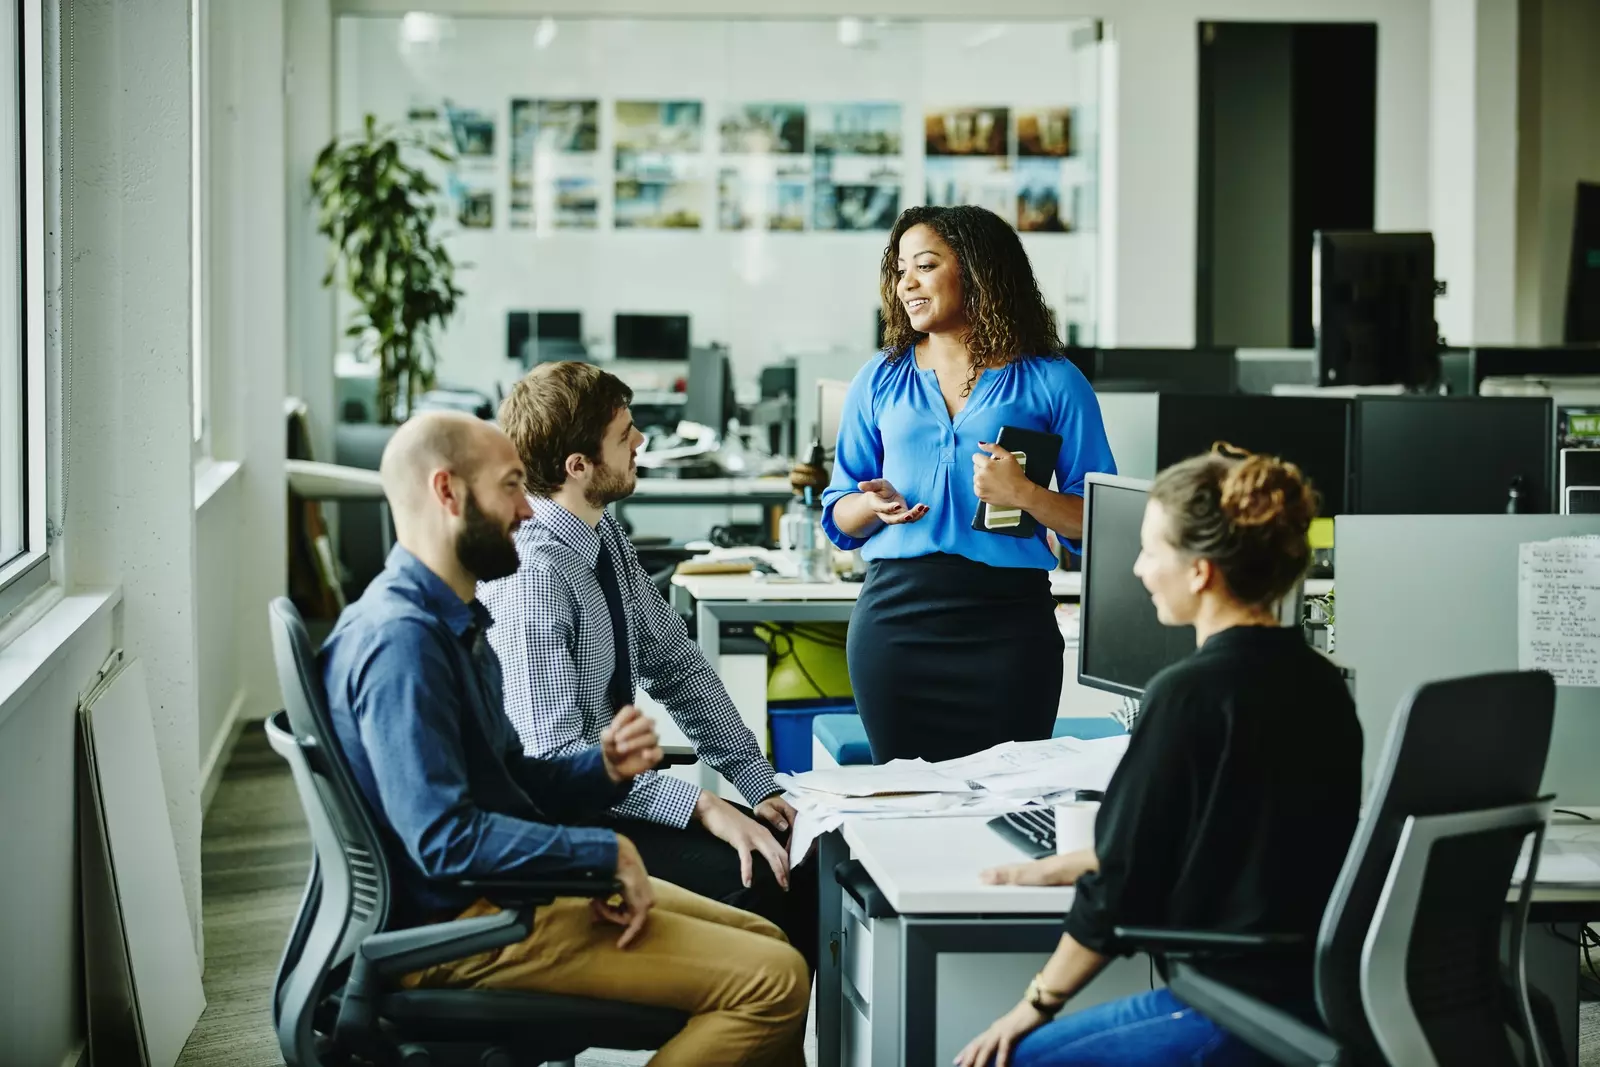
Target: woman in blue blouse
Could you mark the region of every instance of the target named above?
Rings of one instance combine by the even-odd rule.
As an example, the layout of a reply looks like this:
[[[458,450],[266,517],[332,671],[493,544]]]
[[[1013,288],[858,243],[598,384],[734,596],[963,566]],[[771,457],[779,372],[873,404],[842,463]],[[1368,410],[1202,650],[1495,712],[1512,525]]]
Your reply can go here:
[[[831,483],[823,496],[825,530],[839,548],[862,549],[869,573],[848,631],[847,653],[854,694],[877,762],[906,758],[945,759],[973,753],[1002,741],[1049,738],[1060,698],[1063,649],[1047,575],[1057,564],[1044,528],[1070,541],[1080,538],[1085,474],[1115,471],[1096,398],[1082,374],[1063,357],[1053,315],[1042,299],[1020,240],[1009,224],[985,208],[913,207],[899,216],[883,259],[881,281],[887,347],[856,376],[845,402]],[[1033,484],[1010,453],[994,445],[1002,426],[1052,432],[1063,437],[1053,491]],[[1029,512],[1039,523],[1034,537],[1019,538],[971,528],[979,502]]]

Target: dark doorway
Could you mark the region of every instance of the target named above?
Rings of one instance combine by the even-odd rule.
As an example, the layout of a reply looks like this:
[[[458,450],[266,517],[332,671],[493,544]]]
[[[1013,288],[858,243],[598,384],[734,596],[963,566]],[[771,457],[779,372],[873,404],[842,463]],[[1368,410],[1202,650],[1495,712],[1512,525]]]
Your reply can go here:
[[[1311,301],[1312,234],[1318,229],[1369,230],[1374,226],[1377,28],[1374,24],[1208,23],[1199,26],[1199,85],[1196,345],[1312,348]]]

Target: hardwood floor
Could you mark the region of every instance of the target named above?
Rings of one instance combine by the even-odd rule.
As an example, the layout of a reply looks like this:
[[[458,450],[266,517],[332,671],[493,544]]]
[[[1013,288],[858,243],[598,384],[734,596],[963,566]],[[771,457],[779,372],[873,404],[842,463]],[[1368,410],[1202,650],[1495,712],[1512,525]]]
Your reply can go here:
[[[310,841],[288,765],[270,749],[260,723],[246,727],[226,768],[203,827],[202,866],[206,1009],[178,1061],[180,1067],[270,1067],[283,1064],[271,1023],[270,996],[277,964],[300,900],[309,865]]]

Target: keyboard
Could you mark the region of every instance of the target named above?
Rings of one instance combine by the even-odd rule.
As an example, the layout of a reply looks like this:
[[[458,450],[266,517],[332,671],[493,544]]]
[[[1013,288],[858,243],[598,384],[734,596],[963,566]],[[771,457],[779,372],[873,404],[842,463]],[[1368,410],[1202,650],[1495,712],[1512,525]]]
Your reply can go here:
[[[986,825],[1031,858],[1036,859],[1056,854],[1056,836],[1053,810],[1035,808],[1009,813],[991,820]]]

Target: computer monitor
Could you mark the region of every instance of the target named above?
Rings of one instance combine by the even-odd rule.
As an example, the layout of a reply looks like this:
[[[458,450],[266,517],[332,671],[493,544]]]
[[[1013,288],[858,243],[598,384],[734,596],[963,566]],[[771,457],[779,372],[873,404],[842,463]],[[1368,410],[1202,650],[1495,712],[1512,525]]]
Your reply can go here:
[[[817,379],[818,439],[828,457],[833,457],[839,434],[845,398],[851,385],[848,381],[830,379]]]
[[[1099,391],[1123,391],[1224,394],[1233,392],[1238,384],[1234,348],[1159,349],[1101,348],[1096,351],[1091,382]]]
[[[1349,399],[1328,397],[1283,397],[1240,394],[1225,396],[1160,396],[1156,437],[1156,466],[1158,471],[1189,457],[1210,451],[1216,442],[1225,442],[1250,451],[1273,455],[1296,464],[1311,481],[1321,498],[1320,514],[1326,518],[1347,510],[1346,484]]]
[[[1400,384],[1412,387],[1428,386],[1438,379],[1438,345],[1434,309],[1434,243],[1431,233],[1315,232],[1312,269],[1312,321],[1316,342],[1318,383],[1325,386]]]
[[[734,413],[734,399],[730,368],[725,349],[717,347],[694,348],[689,355],[688,383],[683,416],[685,420],[708,427],[720,435],[724,433]]]
[[[1195,633],[1191,626],[1165,626],[1159,622],[1152,599],[1132,570],[1140,551],[1140,532],[1150,482],[1108,475],[1092,474],[1086,478],[1081,591],[1078,683],[1128,697],[1140,698],[1152,676],[1195,651]]]
[[[538,311],[535,316],[535,334],[538,340],[559,340],[582,341],[582,317],[579,311]]]
[[[1549,377],[1600,376],[1600,344],[1533,347],[1477,347],[1470,350],[1471,360],[1472,391],[1476,393],[1485,378],[1533,376]]]
[[[1555,411],[1552,397],[1365,396],[1354,400],[1351,422],[1349,511],[1360,514],[1495,514],[1509,511],[1514,487],[1517,513],[1546,514],[1553,511],[1555,471]]]
[[[1562,448],[1560,452],[1558,462],[1559,484],[1563,500],[1567,488],[1577,486],[1600,486],[1600,449],[1578,448]]]
[[[689,316],[673,314],[645,314],[617,313],[614,319],[614,356],[620,360],[640,360],[687,361],[689,354]]]

